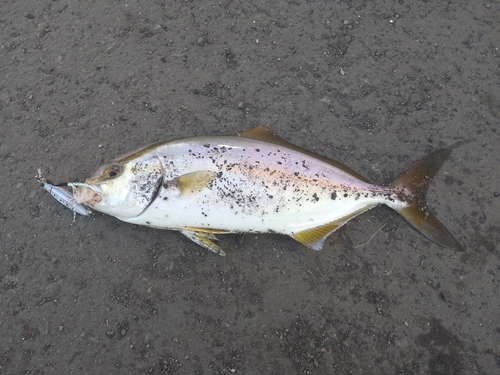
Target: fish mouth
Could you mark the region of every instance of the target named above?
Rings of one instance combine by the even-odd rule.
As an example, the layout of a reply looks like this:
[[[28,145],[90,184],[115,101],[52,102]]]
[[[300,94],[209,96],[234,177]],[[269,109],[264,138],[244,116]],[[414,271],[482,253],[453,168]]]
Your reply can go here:
[[[99,203],[102,199],[103,192],[99,187],[91,185],[84,183],[68,183],[68,186],[71,186],[73,189],[73,194],[76,201],[81,204],[92,205]]]

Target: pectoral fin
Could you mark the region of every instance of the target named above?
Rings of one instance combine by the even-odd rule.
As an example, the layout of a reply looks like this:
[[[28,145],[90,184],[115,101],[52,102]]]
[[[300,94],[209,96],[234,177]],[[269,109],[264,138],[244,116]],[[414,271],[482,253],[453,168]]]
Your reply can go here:
[[[208,186],[217,176],[217,172],[212,171],[208,170],[201,170],[203,171],[198,171],[184,174],[164,184],[170,187],[173,187],[178,189],[181,195],[193,193],[197,192]]]
[[[197,244],[221,256],[225,256],[226,254],[218,245],[213,242],[218,240],[215,235],[212,231],[204,231],[185,229],[180,232]]]
[[[322,249],[324,242],[329,235],[353,218],[362,213],[373,207],[371,206],[365,207],[352,213],[329,223],[325,224],[299,232],[293,234],[292,237],[296,240],[308,247],[314,250],[318,251]]]

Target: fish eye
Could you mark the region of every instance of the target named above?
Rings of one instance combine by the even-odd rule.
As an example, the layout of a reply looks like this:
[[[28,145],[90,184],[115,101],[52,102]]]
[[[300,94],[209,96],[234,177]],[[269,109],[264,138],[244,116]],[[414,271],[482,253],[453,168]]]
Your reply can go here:
[[[108,170],[107,174],[107,178],[112,179],[114,179],[118,174],[120,170],[120,167],[118,165],[114,165]]]

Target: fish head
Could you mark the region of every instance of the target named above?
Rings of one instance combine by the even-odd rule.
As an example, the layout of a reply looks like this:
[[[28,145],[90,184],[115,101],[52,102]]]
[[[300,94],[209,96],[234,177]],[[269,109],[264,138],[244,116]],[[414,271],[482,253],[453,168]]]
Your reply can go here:
[[[161,187],[163,179],[163,169],[160,160],[150,153],[133,157],[124,156],[102,166],[80,186],[76,186],[75,198],[78,202],[91,207],[96,210],[122,219],[133,218],[143,213],[156,197]]]

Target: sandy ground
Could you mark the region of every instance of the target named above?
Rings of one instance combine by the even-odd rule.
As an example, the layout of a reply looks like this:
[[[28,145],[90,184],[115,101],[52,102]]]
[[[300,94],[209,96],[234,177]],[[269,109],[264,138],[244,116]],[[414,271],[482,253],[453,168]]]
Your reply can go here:
[[[498,1],[237,1],[7,1],[0,4],[0,195],[0,374],[491,374],[500,372],[500,125],[500,5]],[[324,251],[315,252],[286,237],[275,235],[227,235],[219,242],[228,254],[225,258],[209,253],[177,233],[134,226],[98,213],[94,219],[74,215],[38,186],[33,176],[39,167],[54,181],[83,181],[103,163],[120,154],[152,142],[191,135],[230,134],[267,123],[284,139],[342,162],[377,183],[387,183],[428,152],[465,140],[469,142],[455,149],[429,190],[428,204],[467,249],[462,253],[443,249],[421,236],[391,209],[378,208],[360,216],[328,238]]]

